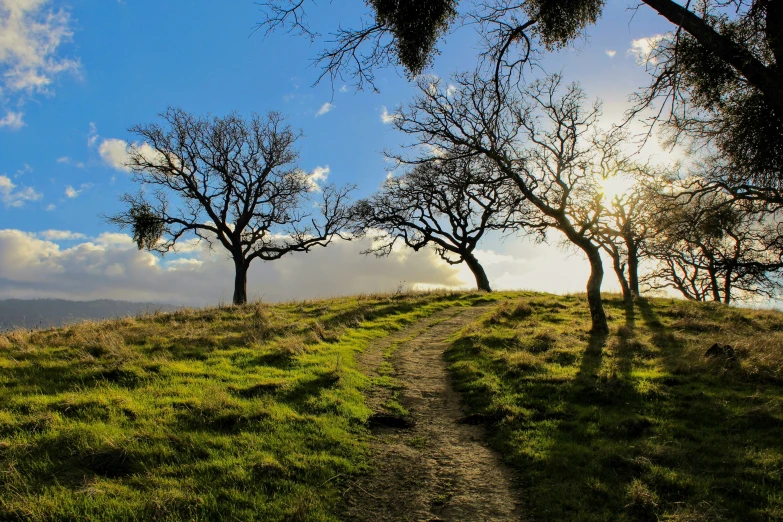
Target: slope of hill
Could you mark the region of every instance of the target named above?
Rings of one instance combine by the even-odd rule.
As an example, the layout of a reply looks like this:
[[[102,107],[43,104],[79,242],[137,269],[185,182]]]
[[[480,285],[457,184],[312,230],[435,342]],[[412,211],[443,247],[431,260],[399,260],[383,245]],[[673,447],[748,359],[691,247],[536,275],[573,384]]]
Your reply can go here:
[[[473,416],[488,424],[491,444],[522,474],[524,494],[528,499],[526,514],[532,520],[675,520],[679,521],[734,520],[750,521],[783,520],[783,313],[665,299],[640,299],[631,307],[618,298],[606,299],[612,334],[591,337],[587,306],[581,297],[525,293],[463,331],[447,355],[456,384],[471,408]]]
[[[75,301],[59,299],[34,299],[30,300],[16,299],[0,300],[0,331],[16,328],[41,328],[64,325],[82,320],[98,320],[123,317],[158,311],[173,311],[180,307],[166,304],[130,302],[105,299],[88,301]]]
[[[472,412],[460,422],[486,424],[489,441],[518,472],[523,517],[538,520],[764,520],[783,519],[783,314],[659,299],[640,300],[630,307],[614,296],[606,304],[612,330],[609,336],[591,337],[585,297],[527,293],[375,295],[293,303],[179,311],[29,332],[18,330],[0,336],[0,520],[342,520],[358,510],[364,519],[385,520],[368,485],[384,469],[383,488],[421,488],[416,467],[438,442],[420,426],[410,429],[425,396],[411,386],[419,374],[433,380],[412,340],[437,337],[436,312],[483,303],[483,308],[463,317],[480,317],[453,336],[437,343],[445,347],[455,383]],[[377,428],[406,448],[395,469],[370,433]],[[446,479],[429,501],[443,508],[458,500]],[[358,354],[373,353],[374,371],[357,364]],[[714,343],[733,346],[708,358],[705,353]],[[438,429],[450,430],[454,423],[438,419]],[[366,506],[344,504],[367,498]]]
[[[335,520],[334,509],[346,479],[366,466],[365,422],[370,414],[362,393],[371,382],[355,369],[354,355],[371,342],[441,309],[485,299],[482,295],[431,294],[400,296],[368,296],[296,303],[190,310],[29,332],[15,331],[0,338],[0,520]]]

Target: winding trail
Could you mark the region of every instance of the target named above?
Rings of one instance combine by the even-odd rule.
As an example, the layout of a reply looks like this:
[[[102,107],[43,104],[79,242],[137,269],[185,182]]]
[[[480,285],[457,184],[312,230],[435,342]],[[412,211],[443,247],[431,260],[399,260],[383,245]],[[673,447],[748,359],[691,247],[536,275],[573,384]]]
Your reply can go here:
[[[410,412],[411,425],[383,421],[373,428],[371,446],[373,453],[373,472],[350,484],[344,496],[344,520],[356,521],[521,521],[519,488],[514,486],[514,475],[484,443],[484,428],[459,422],[464,416],[459,395],[452,387],[443,354],[448,346],[447,339],[464,326],[476,320],[490,309],[491,305],[468,308],[454,307],[440,312],[384,339],[364,352],[359,359],[360,369],[373,377],[390,372],[389,365],[381,365],[386,360],[393,365],[392,375],[399,386],[394,389],[375,385],[368,395],[373,411],[382,412],[384,403],[393,397]]]

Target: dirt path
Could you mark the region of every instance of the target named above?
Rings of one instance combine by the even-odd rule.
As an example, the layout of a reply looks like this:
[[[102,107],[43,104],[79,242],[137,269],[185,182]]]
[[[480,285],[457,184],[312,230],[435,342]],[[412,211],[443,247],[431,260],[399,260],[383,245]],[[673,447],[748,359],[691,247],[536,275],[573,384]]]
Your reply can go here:
[[[393,389],[376,386],[370,394],[370,404],[378,414],[371,443],[375,471],[356,482],[351,482],[345,496],[344,520],[360,521],[520,521],[518,488],[514,487],[512,474],[483,442],[484,428],[459,422],[464,416],[458,393],[452,389],[443,355],[449,336],[487,311],[485,307],[454,308],[443,311],[385,339],[365,352],[359,360],[362,371],[375,376],[390,372],[399,385]],[[398,417],[384,415],[384,404],[394,398],[410,412],[410,423],[405,426]],[[383,356],[393,349],[391,357]],[[384,360],[393,364],[391,370]]]

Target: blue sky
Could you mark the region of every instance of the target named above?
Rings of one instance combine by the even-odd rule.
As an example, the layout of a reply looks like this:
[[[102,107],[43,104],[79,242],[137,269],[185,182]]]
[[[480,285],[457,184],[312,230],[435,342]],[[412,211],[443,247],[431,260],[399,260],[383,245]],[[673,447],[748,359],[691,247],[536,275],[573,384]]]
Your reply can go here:
[[[228,298],[231,274],[221,253],[210,254],[195,247],[180,255],[161,260],[133,250],[127,237],[98,217],[118,211],[120,194],[135,190],[127,173],[116,167],[117,140],[134,141],[127,127],[156,121],[158,114],[171,104],[201,115],[277,111],[287,114],[291,125],[302,130],[300,167],[308,171],[327,168],[330,182],[359,184],[358,197],[373,192],[387,175],[382,150],[395,147],[401,138],[381,117],[385,107],[390,113],[415,92],[398,70],[377,71],[379,94],[325,83],[312,87],[319,71],[310,65],[319,48],[305,39],[278,34],[265,38],[252,30],[261,16],[254,1],[210,2],[203,1],[93,0],[0,0],[0,247],[0,297],[104,297],[202,303]],[[457,285],[471,282],[464,272],[441,264],[430,254],[397,253],[390,260],[361,259],[343,263],[345,256],[358,256],[359,246],[338,245],[333,254],[317,253],[250,270],[250,293],[256,297],[279,299],[391,289],[404,280],[409,285]],[[627,96],[648,80],[632,49],[644,46],[644,40],[670,28],[646,7],[630,12],[631,1],[610,0],[600,23],[589,31],[590,37],[577,48],[545,56],[542,62],[549,72],[563,71],[567,80],[580,80],[590,96],[604,99],[607,119],[618,118],[627,107]],[[582,261],[554,247],[538,246],[516,239],[491,238],[482,246],[494,286],[580,291],[587,276]],[[446,79],[452,72],[472,68],[478,50],[473,30],[467,27],[450,36],[430,72]],[[362,0],[334,0],[310,11],[314,28],[325,33],[339,24],[355,25],[366,8]],[[293,269],[315,274],[330,274],[327,283],[300,281]],[[610,273],[605,288],[615,288]],[[331,109],[318,115],[327,102]],[[561,277],[550,277],[556,267]]]

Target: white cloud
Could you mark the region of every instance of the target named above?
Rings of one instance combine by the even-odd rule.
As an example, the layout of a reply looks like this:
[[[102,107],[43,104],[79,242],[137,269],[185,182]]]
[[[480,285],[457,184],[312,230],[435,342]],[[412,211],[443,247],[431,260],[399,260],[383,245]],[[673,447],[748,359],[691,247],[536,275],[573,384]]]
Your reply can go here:
[[[46,206],[45,210],[48,211],[52,211],[56,210],[56,205],[54,204],[50,204]]]
[[[135,245],[131,237],[127,234],[114,232],[104,232],[95,238],[95,242],[99,245],[104,246],[120,247],[126,249],[136,246]]]
[[[421,144],[421,148],[424,149],[429,157],[440,158],[444,157],[447,153],[442,148],[436,145],[425,143]]]
[[[84,234],[63,230],[57,230],[52,229],[40,232],[36,235],[46,240],[56,241],[59,240],[77,240],[86,239],[86,236]]]
[[[343,93],[345,93],[349,90],[347,85],[345,84],[344,84],[340,87],[339,91]]]
[[[90,148],[94,147],[99,137],[96,124],[90,121],[89,126],[90,129],[87,136],[87,144]]]
[[[93,186],[90,182],[86,184],[82,184],[78,190],[73,188],[71,185],[67,186],[65,192],[66,197],[73,199],[79,196],[83,191],[92,187]]]
[[[334,108],[333,104],[329,102],[325,102],[319,109],[316,113],[315,117],[318,117],[328,113],[329,112]]]
[[[651,55],[655,47],[668,35],[658,34],[648,37],[634,39],[631,43],[631,47],[627,50],[627,54],[634,56],[637,63],[641,65],[648,63],[656,64],[656,59]]]
[[[128,143],[125,141],[120,139],[110,138],[102,141],[98,150],[101,157],[105,163],[118,170],[122,170],[128,172],[131,170],[127,165],[128,161],[128,151],[127,153]]]
[[[616,50],[608,49],[605,52],[608,57],[612,58],[616,55],[617,51]]]
[[[476,249],[473,254],[481,260],[482,265],[486,266],[490,266],[508,263],[513,263],[515,259],[513,256],[504,254],[499,254],[491,250]]]
[[[42,194],[37,192],[31,187],[18,187],[12,182],[10,178],[4,175],[0,175],[0,201],[7,207],[13,207],[18,208],[23,206],[27,201],[36,201],[42,199]]]
[[[320,182],[325,182],[327,178],[330,171],[330,169],[328,165],[324,166],[319,166],[315,167],[311,173],[307,175],[307,182],[309,187],[309,191],[321,191]]]
[[[400,114],[395,114],[389,113],[386,106],[381,106],[381,121],[385,124],[389,124],[393,123],[400,118]]]
[[[8,111],[4,117],[0,121],[0,128],[7,127],[12,130],[17,130],[21,128],[26,125],[23,120],[23,113],[19,112]],[[2,90],[0,88],[0,94],[2,94]]]
[[[62,156],[64,157],[57,158],[56,162],[59,164],[72,165],[78,168],[84,168],[85,166],[83,162],[77,162],[75,161],[71,158],[67,156]]]
[[[130,157],[129,152],[134,149],[138,150],[144,158],[151,162],[161,163],[163,155],[157,151],[146,142],[140,145],[136,143],[130,144],[123,140],[114,138],[109,138],[102,141],[99,146],[98,151],[105,163],[118,170],[128,172],[133,171],[129,166]]]
[[[233,286],[233,264],[221,249],[211,253],[204,248],[189,256],[159,258],[150,253],[137,250],[130,237],[124,234],[106,233],[93,240],[62,246],[53,240],[44,240],[40,235],[5,229],[0,231],[0,296],[7,298],[57,297],[75,299],[111,298],[138,301],[154,301],[199,305],[230,302]],[[369,245],[369,240],[350,242],[338,240],[328,247],[291,255],[274,262],[252,264],[249,273],[248,293],[252,297],[273,301],[388,291],[393,291],[402,280],[410,287],[421,285],[452,287],[463,286],[456,269],[442,262],[431,251],[394,253],[386,259],[360,255]]]
[[[37,93],[51,94],[50,87],[56,77],[66,72],[75,72],[81,67],[77,60],[58,56],[58,50],[63,43],[71,40],[70,16],[65,9],[49,9],[47,0],[0,0],[0,102],[8,102],[11,92],[15,95],[17,103],[23,103],[27,97]],[[21,122],[21,113],[8,113],[18,115],[12,121]]]
[[[456,86],[450,83],[446,90],[446,96],[448,97],[452,97],[457,91],[458,90]]]

